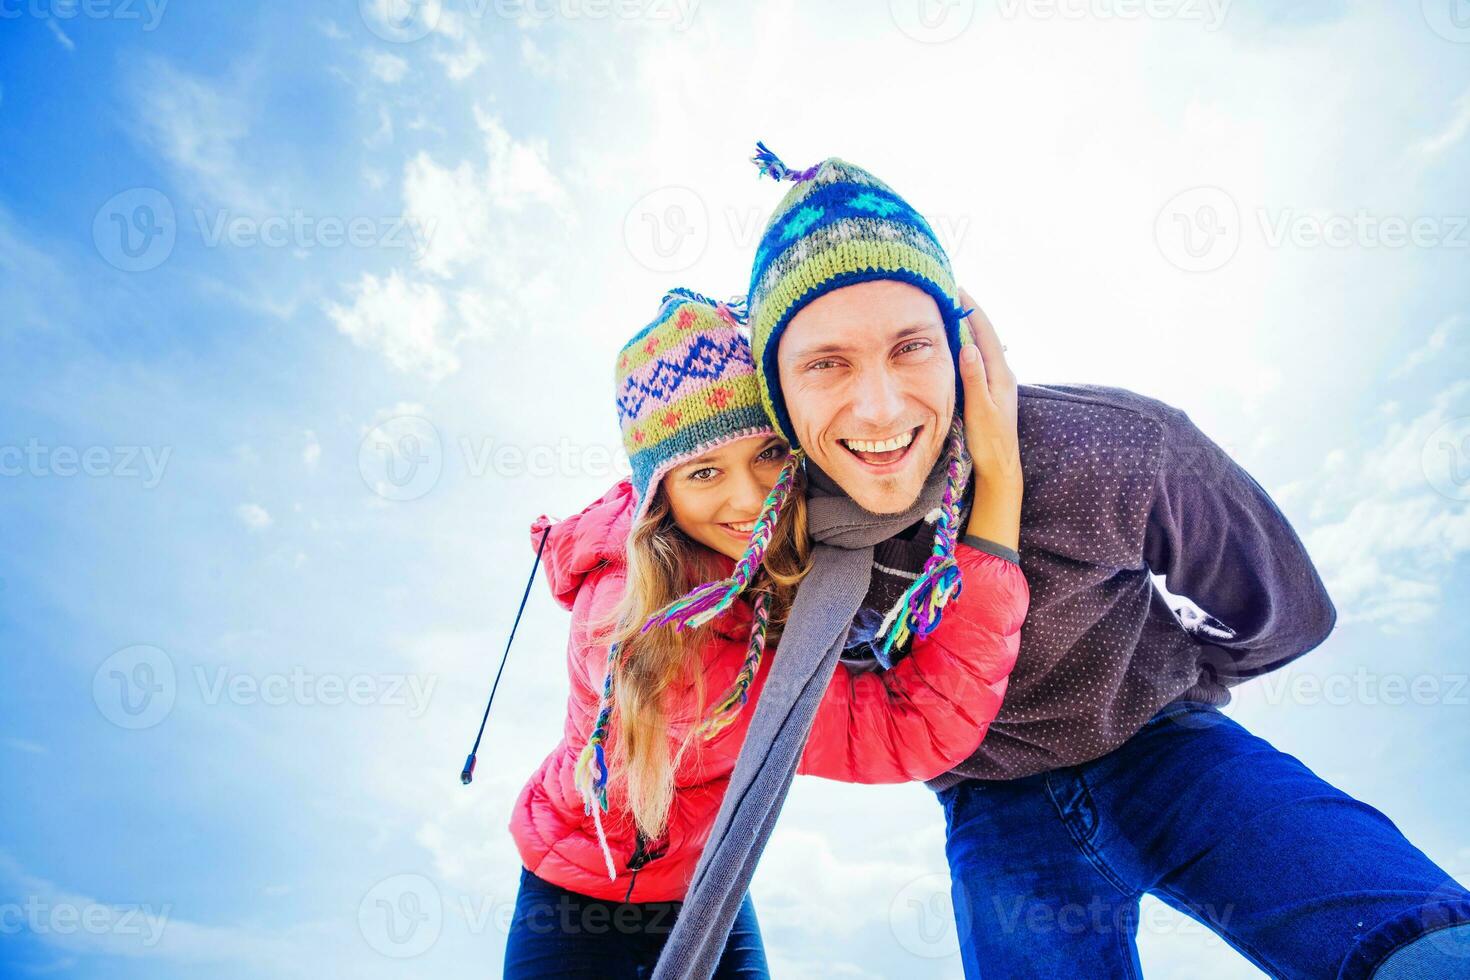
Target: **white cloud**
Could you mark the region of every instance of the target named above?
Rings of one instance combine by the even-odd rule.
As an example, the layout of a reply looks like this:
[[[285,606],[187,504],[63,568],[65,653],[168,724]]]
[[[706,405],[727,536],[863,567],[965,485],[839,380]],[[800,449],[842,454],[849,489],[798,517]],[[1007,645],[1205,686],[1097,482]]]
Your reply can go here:
[[[80,284],[67,267],[34,243],[28,229],[23,228],[4,207],[0,204],[0,309],[9,311],[5,316],[6,326],[44,330],[54,329],[58,321],[73,319],[77,311],[77,298],[83,294]]]
[[[53,36],[62,47],[69,51],[75,50],[75,44],[72,40],[63,30],[54,18],[47,17],[46,22],[47,26]]]
[[[1465,92],[1453,104],[1454,114],[1440,131],[1416,144],[1412,148],[1414,153],[1422,157],[1435,157],[1462,141],[1470,130],[1470,92]]]
[[[439,166],[427,152],[419,152],[405,167],[403,183],[405,213],[424,227],[432,227],[434,232],[418,261],[421,269],[440,277],[448,277],[468,262],[487,254],[497,227],[491,215],[491,204],[485,180],[467,160],[451,169]]]
[[[410,280],[396,270],[383,277],[364,272],[355,288],[351,305],[328,304],[327,313],[339,331],[353,340],[358,346],[378,352],[397,370],[420,375],[431,380],[438,380],[459,369],[459,360],[453,349],[454,339],[445,336],[447,311],[445,300],[434,285]]]
[[[757,896],[761,905],[778,915],[800,916],[802,930],[838,940],[876,928],[889,929],[890,906],[907,885],[933,876],[933,869],[905,854],[905,848],[885,848],[875,852],[862,849],[856,840],[846,836],[842,842],[849,845],[840,856],[834,850],[833,835],[818,829],[783,824],[778,824],[761,859]],[[930,833],[943,829],[936,806],[933,823],[923,829]]]
[[[417,227],[429,229],[411,268],[394,269],[382,277],[367,272],[350,288],[354,295],[351,304],[331,304],[327,311],[339,330],[362,346],[382,353],[396,368],[436,380],[455,372],[461,363],[455,350],[469,338],[492,336],[503,330],[533,329],[565,294],[557,280],[552,259],[562,251],[576,218],[570,195],[552,168],[545,142],[516,140],[495,115],[476,106],[475,117],[482,136],[483,160],[443,164],[422,150],[406,162],[403,175],[403,214]]]
[[[522,33],[520,41],[520,53],[521,61],[532,74],[540,78],[561,81],[568,79],[568,73],[564,65],[555,61],[528,35]]]
[[[397,84],[406,76],[409,66],[406,60],[390,53],[378,52],[368,52],[367,57],[370,72],[378,79],[389,84]]]
[[[135,958],[173,955],[191,959],[190,953],[198,951],[195,942],[210,935],[222,942],[220,951],[206,958],[227,958],[226,948],[239,951],[238,945],[230,941],[227,932],[173,920],[171,905],[139,902],[115,903],[68,891],[49,880],[26,873],[8,854],[0,852],[0,877],[28,896],[28,908],[42,909],[49,916],[52,910],[77,910],[77,920],[85,915],[103,927],[73,928],[49,928],[46,922],[28,931],[50,945],[78,952]]]
[[[322,450],[320,443],[314,431],[306,430],[304,434],[305,442],[302,452],[302,460],[308,468],[315,468],[320,459]]]
[[[452,42],[447,49],[435,50],[431,56],[443,66],[448,77],[457,82],[472,76],[485,61],[485,56],[477,37],[470,28],[465,17],[457,12],[445,10],[440,14],[435,31]]]
[[[544,140],[519,141],[513,138],[497,116],[476,105],[475,118],[484,135],[488,161],[488,180],[493,201],[498,206],[514,212],[535,203],[548,205],[564,218],[571,217],[572,207],[568,194],[550,166],[548,150]]]
[[[421,403],[416,402],[400,401],[391,406],[379,409],[374,414],[373,421],[375,425],[387,419],[408,416],[417,416],[422,417],[427,415],[427,407]],[[362,431],[366,432],[372,426],[364,426]]]
[[[1313,525],[1304,538],[1321,571],[1343,624],[1358,621],[1375,623],[1388,632],[1434,617],[1444,603],[1442,585],[1455,563],[1470,550],[1470,504],[1436,490],[1429,469],[1441,462],[1431,439],[1448,421],[1470,415],[1470,382],[1458,382],[1438,394],[1430,408],[1408,422],[1393,421],[1377,443],[1329,453],[1314,481],[1316,494],[1310,511]]]
[[[179,172],[185,181],[214,202],[237,208],[263,209],[265,194],[255,183],[241,159],[241,148],[250,133],[250,99],[225,91],[219,84],[183,72],[159,58],[144,61],[134,76],[137,130],[148,144]]]
[[[8,737],[0,740],[0,744],[3,744],[12,749],[34,755],[46,755],[48,751],[45,746],[35,742],[18,738]]]
[[[377,129],[365,139],[365,143],[370,146],[375,146],[393,142],[394,128],[391,114],[387,106],[380,104],[377,110],[379,124]]]
[[[236,514],[243,524],[253,531],[263,530],[271,526],[273,521],[268,511],[260,505],[255,503],[243,503],[236,508]]]
[[[1439,323],[1434,329],[1425,343],[1411,352],[1398,367],[1388,376],[1392,379],[1399,379],[1411,373],[1416,369],[1437,359],[1448,348],[1452,334],[1459,329],[1462,319],[1459,315],[1452,315]]]

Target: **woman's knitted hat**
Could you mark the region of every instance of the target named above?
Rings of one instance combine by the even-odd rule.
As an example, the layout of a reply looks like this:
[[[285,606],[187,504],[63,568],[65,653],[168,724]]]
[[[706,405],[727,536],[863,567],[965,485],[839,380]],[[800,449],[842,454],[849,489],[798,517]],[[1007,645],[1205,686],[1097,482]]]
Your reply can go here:
[[[762,408],[750,346],[742,330],[743,301],[719,302],[680,287],[666,294],[656,319],[632,338],[619,355],[617,371],[617,407],[639,501],[634,523],[644,515],[663,475],[676,466],[730,442],[753,436],[776,434]],[[648,621],[644,629],[667,623],[679,628],[699,626],[723,612],[756,575],[794,481],[801,456],[791,454],[756,519],[747,548],[728,578],[698,587]]]
[[[780,339],[791,319],[808,304],[828,292],[857,283],[883,279],[904,281],[929,293],[939,306],[957,372],[960,347],[971,340],[948,257],[926,220],[887,185],[863,169],[834,157],[800,172],[789,169],[761,142],[752,160],[763,174],[795,184],[778,204],[760,240],[753,265],[749,296],[749,319],[753,355],[758,365],[762,402],[780,434],[795,448],[799,445],[780,387],[777,354]],[[957,405],[963,388],[956,373]]]
[[[853,284],[877,280],[897,280],[921,288],[937,302],[955,366],[956,411],[946,448],[947,485],[936,526],[935,548],[922,573],[885,617],[879,634],[887,653],[906,642],[910,632],[924,638],[938,626],[944,606],[959,595],[962,584],[954,554],[961,501],[969,471],[962,423],[963,383],[958,372],[960,348],[973,340],[964,310],[957,304],[958,292],[949,259],[927,221],[890,187],[861,168],[833,157],[800,172],[789,168],[761,142],[752,158],[762,174],[794,183],[774,211],[756,250],[749,295],[749,321],[763,404],[777,430],[798,450],[800,446],[780,386],[777,352],[783,331],[802,308],[826,293]]]
[[[642,517],[664,474],[677,465],[732,441],[775,433],[761,407],[749,344],[742,332],[743,301],[720,302],[681,288],[668,291],[654,320],[636,333],[619,353],[616,369],[616,406],[624,444],[632,469],[632,484],[640,502],[633,522]]]
[[[764,412],[748,340],[742,329],[743,301],[715,301],[681,287],[665,294],[656,318],[632,338],[619,354],[616,372],[618,414],[638,502],[634,524],[644,516],[663,476],[675,467],[726,444],[749,437],[776,435]],[[701,626],[728,608],[755,577],[795,480],[801,457],[793,452],[787,459],[758,516],[747,547],[728,578],[701,585],[650,618],[641,631],[669,623],[677,629]],[[612,643],[593,729],[574,769],[574,780],[596,825],[610,877],[617,876],[601,825],[601,813],[607,810],[608,770],[604,751],[615,697],[614,676],[621,645]],[[756,596],[746,658],[734,682],[699,727],[704,738],[712,737],[733,721],[745,703],[763,653],[769,613],[766,595]]]

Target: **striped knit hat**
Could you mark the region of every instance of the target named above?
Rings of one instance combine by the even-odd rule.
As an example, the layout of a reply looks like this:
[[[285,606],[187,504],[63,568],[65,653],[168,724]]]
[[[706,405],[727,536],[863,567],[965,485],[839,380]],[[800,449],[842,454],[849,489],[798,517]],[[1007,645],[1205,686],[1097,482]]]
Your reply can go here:
[[[750,348],[742,329],[743,301],[719,302],[680,287],[664,295],[657,317],[626,344],[617,358],[616,404],[638,504],[633,523],[643,518],[663,476],[677,466],[721,446],[747,437],[775,435],[763,409]],[[747,547],[728,578],[701,585],[650,618],[641,631],[667,624],[679,629],[700,627],[727,609],[755,578],[794,483],[801,456],[793,452],[787,459],[755,522]],[[607,810],[608,772],[604,750],[613,708],[615,668],[620,656],[619,644],[612,644],[593,730],[575,768],[574,779],[595,822],[610,878],[617,876],[601,825],[601,813]],[[769,611],[766,595],[756,596],[746,658],[734,682],[700,725],[699,734],[708,739],[732,723],[745,703],[763,654]]]
[[[886,184],[857,166],[833,157],[805,170],[791,170],[761,142],[752,158],[762,174],[794,184],[777,206],[757,247],[749,293],[749,321],[763,404],[777,430],[796,448],[800,447],[780,386],[777,352],[783,331],[801,309],[826,293],[849,285],[876,280],[900,280],[923,290],[937,302],[955,365],[956,414],[945,453],[948,481],[938,520],[934,551],[920,577],[885,618],[882,633],[886,650],[903,643],[910,632],[926,637],[938,624],[944,605],[959,594],[961,583],[954,552],[961,501],[968,469],[962,428],[963,384],[958,372],[960,348],[973,341],[966,318],[969,311],[959,308],[957,288],[949,259],[926,220]]]
[[[749,321],[753,354],[759,367],[762,401],[778,431],[795,447],[799,446],[779,384],[777,348],[789,321],[810,302],[838,288],[872,280],[897,280],[916,286],[933,297],[941,312],[957,372],[960,347],[971,340],[948,257],[926,220],[882,181],[860,168],[834,157],[803,171],[790,170],[761,142],[753,159],[763,175],[795,183],[776,208],[760,240],[753,265],[749,296]],[[963,387],[956,373],[957,400]]]

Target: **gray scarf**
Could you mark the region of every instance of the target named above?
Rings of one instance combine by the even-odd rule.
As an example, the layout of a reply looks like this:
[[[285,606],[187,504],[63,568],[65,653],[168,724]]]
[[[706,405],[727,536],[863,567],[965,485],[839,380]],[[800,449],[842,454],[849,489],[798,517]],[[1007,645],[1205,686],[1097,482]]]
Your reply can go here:
[[[721,807],[675,925],[658,961],[653,980],[708,980],[715,971],[736,916],[795,775],[815,714],[833,675],[851,625],[871,582],[874,545],[893,537],[940,505],[945,488],[946,460],[942,455],[913,505],[899,514],[875,515],[864,510],[808,460],[809,531],[814,543],[811,569],[800,585]]]

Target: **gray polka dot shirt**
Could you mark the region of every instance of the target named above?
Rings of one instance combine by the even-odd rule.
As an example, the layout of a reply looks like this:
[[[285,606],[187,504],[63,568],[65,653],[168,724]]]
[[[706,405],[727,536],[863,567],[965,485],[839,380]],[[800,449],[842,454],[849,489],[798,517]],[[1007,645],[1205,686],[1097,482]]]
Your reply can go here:
[[[1300,539],[1266,492],[1178,409],[1128,390],[1088,385],[1021,385],[1019,404],[1019,441],[1025,481],[1019,553],[1032,595],[1019,653],[1002,709],[976,754],[929,785],[937,791],[963,778],[1012,779],[1096,759],[1121,745],[1165,704],[1181,699],[1228,703],[1229,686],[1282,665],[1322,643],[1335,623],[1335,609]],[[921,526],[880,545],[871,598],[881,603],[902,581],[885,581],[920,569],[932,543],[932,527]],[[1188,597],[1208,615],[1178,618],[1153,583],[1152,574],[1163,575],[1169,592]],[[850,652],[843,658],[849,669],[861,669]]]

